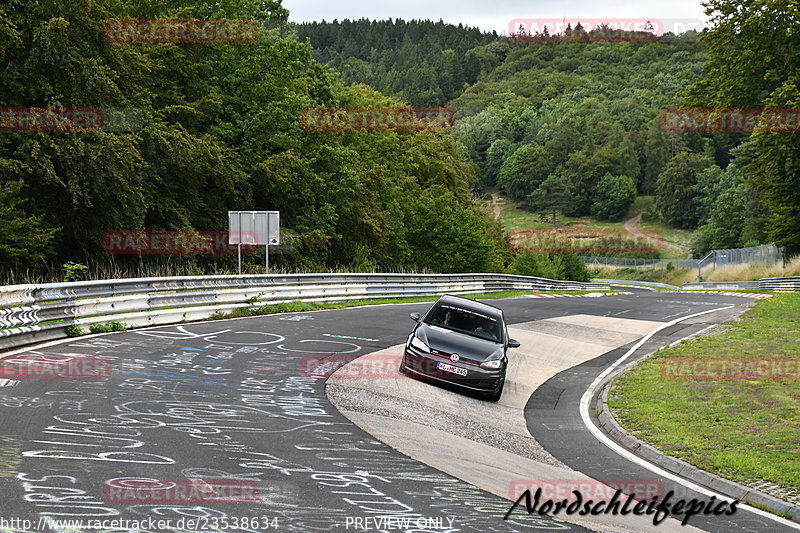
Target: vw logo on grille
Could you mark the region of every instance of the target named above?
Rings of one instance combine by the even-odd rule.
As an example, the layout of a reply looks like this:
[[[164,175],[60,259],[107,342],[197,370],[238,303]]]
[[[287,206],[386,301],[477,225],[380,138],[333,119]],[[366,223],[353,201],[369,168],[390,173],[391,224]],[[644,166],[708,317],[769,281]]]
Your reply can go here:
[[[451,355],[450,358],[452,362],[458,362],[460,358],[460,356],[456,353],[455,353]]]

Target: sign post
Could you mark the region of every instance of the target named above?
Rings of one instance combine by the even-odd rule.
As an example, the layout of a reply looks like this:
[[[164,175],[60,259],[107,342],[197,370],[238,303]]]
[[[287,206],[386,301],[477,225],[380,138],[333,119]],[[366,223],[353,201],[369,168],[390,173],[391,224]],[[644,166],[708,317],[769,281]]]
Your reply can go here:
[[[241,245],[265,245],[265,262],[267,273],[269,269],[269,255],[268,246],[273,245],[280,245],[279,211],[229,211],[229,244],[236,244],[238,248],[238,270],[240,275],[242,270],[241,261]]]

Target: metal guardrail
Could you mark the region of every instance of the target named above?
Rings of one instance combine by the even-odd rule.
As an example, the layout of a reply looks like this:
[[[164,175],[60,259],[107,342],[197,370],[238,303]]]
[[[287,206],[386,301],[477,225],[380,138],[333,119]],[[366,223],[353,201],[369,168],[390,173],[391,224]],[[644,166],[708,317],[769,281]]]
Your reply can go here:
[[[613,266],[637,268],[647,269],[666,268],[669,263],[676,269],[683,269],[696,268],[699,260],[691,259],[662,259],[640,258],[618,257],[590,256],[580,256],[587,266]]]
[[[693,290],[763,290],[759,281],[741,281],[739,282],[705,282],[685,283],[680,289]]]
[[[593,282],[604,283],[615,285],[628,285],[663,288],[673,290],[761,290],[775,292],[800,292],[800,276],[794,277],[765,278],[755,281],[706,282],[699,282],[685,283],[680,287],[662,283],[628,280],[606,279],[592,279]]]
[[[800,276],[798,277],[789,277],[765,278],[755,281],[709,282],[695,283],[686,283],[680,288],[690,290],[761,290],[773,292],[800,292]]]
[[[763,278],[759,280],[759,288],[762,290],[766,290],[774,292],[800,292],[800,276],[796,276],[792,277],[772,278]]]
[[[772,245],[734,249],[726,249],[712,250],[703,259],[661,259],[618,257],[581,256],[585,264],[592,266],[615,266],[639,268],[666,268],[670,264],[677,269],[703,268],[713,263],[715,269],[722,266],[738,264],[774,264],[780,261],[782,257],[782,249]]]
[[[434,295],[479,293],[506,290],[592,290],[607,291],[611,288],[606,284],[584,283],[514,275],[480,274],[317,274],[150,278],[109,280],[0,287],[0,350],[66,337],[65,328],[72,325],[83,326],[119,321],[133,327],[164,325],[204,319],[216,313],[292,301],[321,302]]]
[[[614,285],[633,286],[640,286],[650,288],[660,288],[672,290],[680,290],[680,287],[669,284],[663,283],[632,280],[606,279],[601,279],[597,278],[590,281],[601,283],[606,283]]]

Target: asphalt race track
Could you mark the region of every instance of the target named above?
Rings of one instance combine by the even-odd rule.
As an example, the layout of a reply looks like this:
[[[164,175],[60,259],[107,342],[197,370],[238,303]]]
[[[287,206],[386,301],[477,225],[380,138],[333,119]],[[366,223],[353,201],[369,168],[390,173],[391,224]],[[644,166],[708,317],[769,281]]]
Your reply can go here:
[[[163,327],[75,339],[24,353],[51,355],[101,355],[111,358],[113,373],[109,379],[21,379],[0,387],[0,531],[43,531],[45,520],[169,520],[169,526],[107,527],[103,531],[439,531],[586,531],[578,525],[517,511],[509,521],[501,520],[511,503],[407,457],[363,431],[338,412],[325,397],[325,380],[308,375],[311,363],[332,355],[354,358],[404,343],[412,325],[407,314],[426,311],[430,304],[405,304],[290,314]],[[559,374],[536,390],[524,408],[529,431],[557,460],[592,477],[637,476],[650,479],[655,475],[619,457],[581,428],[577,402],[596,375],[621,354],[619,348]],[[630,295],[597,298],[509,299],[490,302],[503,308],[510,325],[577,314],[663,322],[716,307],[750,305],[751,300],[740,297],[636,291]],[[177,492],[162,501],[130,489],[144,486],[173,487],[191,480],[238,484],[241,498],[212,503]],[[741,510],[732,517],[695,517],[690,524],[706,531],[789,531],[778,522]],[[712,313],[666,330],[651,342],[653,346],[687,336],[731,315]],[[378,522],[384,517],[412,519],[401,528],[402,521]]]

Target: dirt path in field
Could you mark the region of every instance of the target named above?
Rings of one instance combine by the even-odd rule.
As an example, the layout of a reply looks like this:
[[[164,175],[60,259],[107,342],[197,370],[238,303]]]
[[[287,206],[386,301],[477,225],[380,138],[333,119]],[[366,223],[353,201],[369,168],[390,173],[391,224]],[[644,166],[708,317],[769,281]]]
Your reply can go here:
[[[502,199],[499,192],[492,192],[492,203],[493,211],[495,219],[499,219],[500,217],[502,208],[505,204],[505,200]]]
[[[628,220],[624,224],[625,230],[636,236],[659,242],[663,244],[680,250],[685,253],[688,260],[692,258],[691,248],[668,241],[661,237],[654,237],[647,234],[640,230],[637,226],[641,219],[641,214]]]

